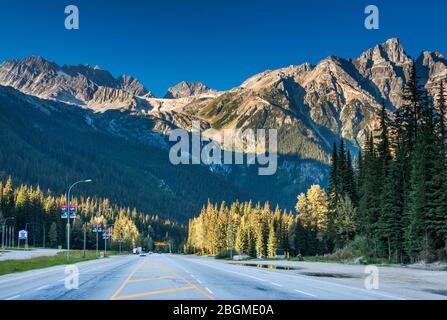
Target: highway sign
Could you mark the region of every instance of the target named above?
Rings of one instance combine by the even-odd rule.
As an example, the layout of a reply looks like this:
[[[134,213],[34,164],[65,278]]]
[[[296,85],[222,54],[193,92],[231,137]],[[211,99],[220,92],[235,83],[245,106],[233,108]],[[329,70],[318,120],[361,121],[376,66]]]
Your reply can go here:
[[[68,213],[68,211],[70,212],[70,218],[74,219],[75,217],[76,219],[76,212],[77,206],[75,205],[70,205],[70,209],[68,210],[68,209],[67,205],[62,205],[61,208],[61,218],[63,219],[67,219]]]
[[[102,237],[103,235],[103,239],[109,239],[111,234],[110,230],[106,230],[105,232],[104,230]]]
[[[22,240],[26,240],[28,237],[28,232],[26,230],[23,230],[19,231],[19,239]]]

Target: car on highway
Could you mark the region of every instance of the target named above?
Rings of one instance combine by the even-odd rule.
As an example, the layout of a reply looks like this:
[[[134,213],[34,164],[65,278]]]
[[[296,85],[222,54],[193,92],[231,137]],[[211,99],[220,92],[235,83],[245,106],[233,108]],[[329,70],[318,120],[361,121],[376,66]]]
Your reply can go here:
[[[139,256],[142,257],[146,257],[146,253],[143,251],[142,250]]]

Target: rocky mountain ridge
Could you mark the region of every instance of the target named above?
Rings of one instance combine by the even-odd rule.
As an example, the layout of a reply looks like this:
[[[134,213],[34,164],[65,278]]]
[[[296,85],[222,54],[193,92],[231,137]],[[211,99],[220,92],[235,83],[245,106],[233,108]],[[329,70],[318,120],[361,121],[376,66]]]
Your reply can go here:
[[[362,144],[366,134],[375,127],[381,102],[385,102],[389,110],[393,111],[401,102],[401,92],[406,82],[410,67],[414,60],[422,84],[434,95],[440,79],[447,79],[447,62],[441,53],[424,51],[417,59],[413,60],[405,51],[399,39],[394,38],[365,51],[358,58],[348,59],[331,56],[314,65],[307,63],[266,71],[251,77],[238,86],[228,91],[215,91],[198,82],[182,82],[171,88],[163,99],[156,98],[135,78],[127,76],[114,77],[107,71],[83,65],[61,67],[40,57],[31,57],[21,60],[10,60],[0,65],[0,85],[11,86],[27,94],[73,104],[92,109],[98,113],[116,109],[150,119],[153,123],[154,132],[163,135],[178,127],[190,130],[192,121],[200,121],[204,129],[278,129],[279,143],[278,149],[281,154],[297,156],[301,158],[327,162],[333,142],[343,137],[353,149]]]

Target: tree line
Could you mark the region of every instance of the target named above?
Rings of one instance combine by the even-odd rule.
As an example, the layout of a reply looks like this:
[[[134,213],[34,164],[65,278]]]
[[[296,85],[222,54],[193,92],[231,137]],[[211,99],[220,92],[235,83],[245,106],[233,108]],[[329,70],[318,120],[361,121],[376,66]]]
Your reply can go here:
[[[314,224],[313,215],[320,217],[316,224],[322,227],[327,225],[328,200],[325,191],[319,186],[315,184],[298,202],[297,207],[302,208],[307,207],[307,215],[296,216],[293,212],[282,210],[278,207],[272,209],[267,201],[263,206],[259,202],[255,205],[251,202],[234,202],[228,207],[224,201],[220,205],[208,203],[197,217],[190,220],[188,232],[188,240],[184,247],[185,252],[209,255],[216,255],[234,248],[236,253],[256,257],[275,257],[279,254],[289,256],[319,254],[326,252],[323,242],[319,240],[320,235],[317,229],[308,228]]]
[[[379,113],[377,129],[369,133],[357,155],[353,156],[342,139],[338,145],[334,142],[327,192],[317,185],[312,186],[307,192],[298,196],[295,212],[282,211],[278,207],[272,211],[268,202],[263,206],[249,202],[235,202],[228,207],[224,202],[220,205],[208,203],[196,218],[190,220],[188,238],[184,251],[214,255],[224,250],[234,248],[237,252],[255,257],[274,257],[279,249],[292,256],[300,254],[305,255],[328,254],[344,250],[355,244],[362,248],[361,254],[371,258],[379,258],[398,263],[409,263],[423,261],[447,260],[447,164],[446,102],[443,80],[438,83],[436,93],[432,98],[419,83],[414,63],[402,95],[402,104],[391,114],[383,103]]]
[[[156,215],[152,215],[140,212],[135,209],[125,208],[112,203],[106,198],[74,197],[69,201],[77,206],[77,216],[71,223],[71,247],[75,249],[83,249],[84,243],[84,229],[86,236],[86,243],[87,249],[94,249],[96,245],[96,236],[93,232],[93,224],[101,224],[104,229],[110,229],[111,236],[107,245],[110,249],[118,249],[120,245],[123,250],[128,250],[135,246],[141,246],[151,250],[155,241],[163,241],[170,242],[174,249],[181,247],[183,241],[186,234],[185,226],[167,219],[163,219]],[[61,246],[65,249],[66,239],[66,228],[67,220],[61,217],[61,205],[66,204],[67,196],[55,194],[51,191],[43,192],[39,186],[35,187],[22,184],[15,187],[11,178],[8,178],[6,182],[0,181],[0,227],[5,223],[10,227],[14,226],[15,232],[15,242],[17,246],[17,231],[27,228],[28,234],[28,244],[35,247],[55,247]],[[99,246],[103,249],[104,243],[101,232],[99,238]]]
[[[447,256],[447,215],[446,140],[445,119],[446,107],[443,81],[439,82],[437,93],[432,98],[419,83],[414,63],[409,74],[409,79],[402,94],[402,103],[392,115],[388,113],[384,102],[379,115],[379,127],[369,134],[353,168],[350,154],[344,150],[343,141],[332,157],[329,192],[332,222],[329,237],[336,249],[346,244],[356,236],[365,237],[371,256],[383,258],[395,262],[405,262],[445,260]]]

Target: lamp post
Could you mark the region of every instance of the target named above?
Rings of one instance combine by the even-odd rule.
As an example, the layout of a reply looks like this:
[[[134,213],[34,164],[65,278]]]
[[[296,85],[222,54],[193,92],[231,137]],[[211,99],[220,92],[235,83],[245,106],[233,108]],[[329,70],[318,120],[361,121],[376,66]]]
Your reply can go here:
[[[69,262],[70,258],[70,194],[73,187],[81,183],[89,183],[93,181],[90,179],[87,180],[84,180],[76,182],[71,185],[68,190],[67,197],[67,208],[68,212],[67,217],[67,262]]]
[[[46,235],[46,231],[45,222],[43,225],[43,247],[45,250]]]

